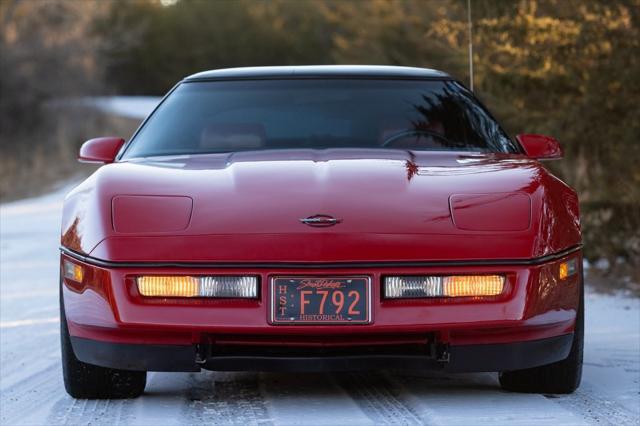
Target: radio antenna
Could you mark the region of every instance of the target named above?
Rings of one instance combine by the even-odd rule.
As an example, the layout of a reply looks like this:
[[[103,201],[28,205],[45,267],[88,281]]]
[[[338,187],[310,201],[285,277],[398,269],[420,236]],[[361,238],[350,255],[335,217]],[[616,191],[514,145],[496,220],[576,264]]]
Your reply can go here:
[[[471,0],[467,0],[468,18],[468,37],[469,45],[468,43],[469,76],[470,90],[473,91],[474,89],[474,82],[473,59],[473,50],[472,27],[472,19],[471,4]]]

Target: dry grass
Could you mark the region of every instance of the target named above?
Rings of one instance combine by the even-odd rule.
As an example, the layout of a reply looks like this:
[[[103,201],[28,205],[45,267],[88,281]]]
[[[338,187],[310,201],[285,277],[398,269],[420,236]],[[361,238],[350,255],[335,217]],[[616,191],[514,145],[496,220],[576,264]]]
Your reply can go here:
[[[78,163],[76,159],[80,145],[87,139],[102,136],[120,136],[127,138],[131,135],[139,124],[138,120],[112,116],[84,107],[65,107],[63,108],[52,108],[47,112],[48,120],[38,129],[28,130],[10,140],[3,140],[0,150],[0,199],[4,202],[45,193],[58,183],[75,176],[87,176],[97,168],[96,166]]]

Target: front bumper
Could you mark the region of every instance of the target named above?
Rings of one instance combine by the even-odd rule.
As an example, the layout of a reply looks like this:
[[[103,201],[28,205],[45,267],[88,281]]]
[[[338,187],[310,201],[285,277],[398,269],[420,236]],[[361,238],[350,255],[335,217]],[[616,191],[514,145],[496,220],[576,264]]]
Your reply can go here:
[[[62,257],[85,266],[88,272],[82,284],[63,281],[64,306],[74,351],[80,360],[93,364],[124,369],[158,371],[196,371],[202,368],[221,370],[296,370],[315,371],[372,368],[440,368],[446,371],[501,371],[533,367],[565,359],[569,352],[579,299],[580,272],[564,280],[557,279],[559,263],[574,256],[581,266],[580,251],[575,251],[540,264],[504,265],[371,266],[365,269],[345,266],[325,268],[311,266],[298,268],[163,266],[146,267],[125,265],[96,266],[84,259],[64,253]],[[315,276],[370,275],[372,284],[372,323],[364,325],[269,325],[268,284],[272,277],[292,274]],[[144,299],[135,290],[135,275],[150,274],[213,274],[218,273],[259,275],[261,284],[259,298],[255,300],[210,300]],[[384,300],[380,286],[382,276],[396,274],[503,274],[508,278],[504,294],[490,299],[418,299]],[[296,349],[294,353],[288,353],[281,348]],[[380,348],[373,351],[363,351],[363,348]]]
[[[219,371],[267,371],[300,372],[345,371],[388,369],[414,369],[419,370],[432,369],[450,372],[484,372],[518,370],[545,365],[565,359],[571,350],[573,333],[544,339],[512,343],[450,346],[446,352],[437,355],[390,353],[383,351],[376,353],[359,353],[355,351],[347,351],[340,354],[321,354],[306,350],[307,355],[273,352],[263,348],[217,354],[208,347],[209,356],[202,358],[200,345],[152,345],[113,343],[75,337],[71,338],[74,353],[79,360],[91,364],[112,368],[145,371],[199,371],[203,369]]]

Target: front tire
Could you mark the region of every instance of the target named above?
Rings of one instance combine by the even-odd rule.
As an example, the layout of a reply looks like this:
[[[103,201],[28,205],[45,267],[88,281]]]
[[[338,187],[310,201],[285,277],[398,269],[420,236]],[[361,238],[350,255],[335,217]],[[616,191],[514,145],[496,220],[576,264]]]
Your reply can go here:
[[[572,346],[569,356],[564,360],[547,365],[528,369],[504,372],[500,373],[499,380],[503,389],[515,392],[532,393],[568,394],[574,392],[580,385],[582,373],[584,337],[584,286],[581,282],[580,295]]]
[[[60,295],[60,326],[63,378],[66,391],[71,397],[83,399],[111,399],[134,398],[143,394],[146,383],[146,371],[130,371],[106,368],[85,363],[77,359],[73,351],[64,309],[61,290]]]

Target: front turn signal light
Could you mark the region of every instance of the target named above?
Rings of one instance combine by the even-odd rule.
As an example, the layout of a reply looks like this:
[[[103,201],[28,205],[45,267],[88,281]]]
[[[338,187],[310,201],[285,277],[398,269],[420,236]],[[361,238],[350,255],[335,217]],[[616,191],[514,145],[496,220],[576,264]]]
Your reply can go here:
[[[150,297],[178,297],[227,298],[257,298],[258,294],[258,278],[254,276],[138,276],[136,280],[139,293],[143,296]]]
[[[502,293],[504,285],[504,277],[497,275],[470,275],[468,276],[452,276],[444,277],[443,282],[443,292],[445,296],[452,297],[485,296],[494,296]]]
[[[501,275],[455,275],[451,276],[390,276],[384,278],[384,294],[386,298],[433,298],[456,297],[482,297],[495,296],[499,295],[503,292],[505,283],[505,277]]]
[[[84,282],[83,281],[84,273],[83,267],[79,265],[65,259],[63,262],[63,274],[64,278],[80,283]]]

